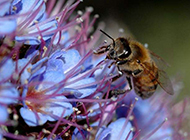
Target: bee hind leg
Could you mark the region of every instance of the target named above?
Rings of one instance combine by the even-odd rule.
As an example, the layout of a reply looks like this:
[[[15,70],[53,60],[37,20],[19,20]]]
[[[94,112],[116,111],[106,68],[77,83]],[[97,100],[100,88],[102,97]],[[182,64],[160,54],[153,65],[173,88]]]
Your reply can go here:
[[[117,97],[119,95],[126,93],[126,90],[122,89],[113,89],[115,90],[110,90],[109,94],[111,97],[116,96]]]
[[[110,91],[109,94],[109,95],[113,96],[117,96],[125,93],[128,91],[132,90],[132,86],[131,79],[130,77],[126,77],[127,80],[129,85],[129,89],[128,90],[120,89],[115,89]],[[117,79],[123,75],[121,74],[120,76],[120,74],[114,77],[115,79],[118,78]],[[117,77],[117,76],[118,76],[119,77]]]
[[[116,97],[119,95],[126,93],[126,90],[122,89],[112,89],[114,90],[110,90],[109,95],[109,97],[117,96]],[[120,70],[119,72],[118,70],[119,74],[112,78],[112,82],[116,81],[118,79],[122,76],[123,76],[123,74]]]

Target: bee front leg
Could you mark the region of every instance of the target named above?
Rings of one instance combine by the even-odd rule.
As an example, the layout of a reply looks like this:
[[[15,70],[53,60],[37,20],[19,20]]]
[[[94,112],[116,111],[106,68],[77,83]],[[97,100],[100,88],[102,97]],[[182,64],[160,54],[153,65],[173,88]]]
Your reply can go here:
[[[112,82],[113,82],[120,78],[123,74],[120,70],[119,73],[119,74],[112,78]]]
[[[104,53],[109,50],[109,46],[104,46],[100,47],[98,50],[94,50],[93,53],[99,55]]]
[[[116,63],[114,62],[113,62],[107,67],[110,68],[111,68],[112,65]]]
[[[128,82],[129,86],[129,90],[132,90],[132,86],[131,79],[130,77],[126,76],[126,78]]]

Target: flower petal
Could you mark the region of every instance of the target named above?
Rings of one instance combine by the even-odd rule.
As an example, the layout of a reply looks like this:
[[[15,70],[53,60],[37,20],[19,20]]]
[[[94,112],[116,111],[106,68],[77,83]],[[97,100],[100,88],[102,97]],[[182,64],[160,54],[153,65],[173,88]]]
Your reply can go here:
[[[18,99],[19,93],[15,87],[11,84],[9,83],[4,83],[6,84],[2,84],[0,87],[0,102],[3,103],[8,104],[15,103],[18,101],[17,97]]]
[[[21,70],[22,72],[20,78],[20,80],[21,84],[25,84],[28,80],[28,79],[31,75],[31,72],[30,72],[32,68],[32,65],[30,64],[28,59],[22,58],[24,59],[19,59],[17,65],[18,63],[18,72],[16,73],[14,73],[20,75]]]
[[[70,43],[72,42],[68,42],[69,39],[69,33],[65,31],[64,32],[62,30],[61,37],[61,38],[59,33],[56,34],[56,36],[53,42],[54,45],[61,44],[61,45],[64,45],[65,44],[65,48],[69,46]],[[58,42],[60,37],[60,42]],[[67,43],[66,42],[67,42]],[[65,43],[66,43],[66,44]]]
[[[13,32],[13,30],[14,32],[17,26],[16,21],[14,20],[0,20],[0,34],[9,34]]]
[[[10,59],[6,60],[6,62],[2,65],[0,65],[0,81],[5,80],[9,78],[10,78],[13,73],[15,69],[14,64],[12,60],[13,59]]]
[[[29,12],[29,10],[31,10],[31,14],[27,14],[29,15],[27,16],[29,17],[20,17],[17,19],[17,23],[20,23],[24,20],[28,18],[30,18],[30,17],[32,13],[38,9],[36,8],[40,8],[38,7],[42,4],[43,0],[39,0],[36,5],[35,5],[33,9],[31,9],[36,2],[36,0],[22,0],[20,4],[18,4],[20,2],[17,0],[13,2],[13,4],[17,4],[17,5],[12,5],[17,7],[18,6],[20,6],[17,8],[21,10],[16,12],[19,12],[20,14]],[[33,24],[33,21],[39,21],[41,17],[42,19],[43,15],[45,12],[46,6],[45,8],[45,3],[43,3],[43,4],[37,15],[34,17],[33,16],[33,20],[30,25]],[[14,12],[13,10],[12,12]]]
[[[4,16],[9,10],[10,5],[10,1],[5,0],[1,0],[0,3],[0,16]]]
[[[116,121],[111,123],[108,127],[109,128],[111,128],[111,135],[110,140],[117,140],[119,135],[122,130],[123,132],[121,138],[121,140],[125,140],[126,139],[128,134],[129,134],[130,130],[132,127],[131,123],[129,122],[128,121],[127,126],[124,127],[124,132],[122,129],[124,124],[126,120],[126,118],[121,118],[117,120]],[[131,133],[128,139],[129,140],[133,139],[132,138],[132,134]]]
[[[72,140],[83,140],[84,139],[78,129],[79,128],[75,128],[75,129],[72,136]],[[85,137],[87,135],[87,131],[82,129],[81,131]]]
[[[107,128],[101,127],[98,131],[98,133],[96,135],[96,140],[110,140],[111,134],[111,128]]]
[[[36,25],[34,25],[27,29],[27,37],[26,35],[16,36],[15,39],[20,42],[24,42],[25,44],[32,45],[37,45],[41,43],[41,39],[39,38],[40,36],[40,31],[41,31],[43,32],[41,32],[43,40],[46,41],[52,37],[53,35],[53,33],[47,33],[54,30],[57,28],[57,22],[56,20],[52,20],[52,21],[45,23],[39,26],[39,31],[36,27]],[[35,33],[35,36],[30,36],[30,34],[33,34],[31,33]],[[43,31],[41,30],[45,30]]]
[[[7,107],[6,109],[5,107],[0,105],[0,115],[1,113],[0,118],[0,123],[6,122],[6,121],[8,117]]]
[[[70,50],[69,50],[65,52],[63,52],[62,56],[65,61],[64,65],[63,66],[63,70],[65,74],[67,72],[73,67],[80,61],[81,57],[78,51],[74,49]]]
[[[62,81],[63,79],[64,81],[65,76],[64,74],[59,72],[53,71],[47,71],[49,72],[45,72],[43,75],[43,78],[42,83],[38,86],[37,90],[44,90],[53,86],[56,87],[50,91],[46,92],[46,94],[52,94],[57,88],[55,85]]]
[[[63,117],[65,117],[71,115],[73,113],[73,109],[71,104],[69,102],[57,101],[53,102],[55,103],[51,103],[47,106],[49,107],[45,109],[45,111],[50,113],[59,117],[61,117],[62,113],[64,113]],[[59,96],[54,99],[61,99],[59,100],[63,99],[67,99],[67,98],[63,96]],[[48,117],[48,120],[52,121],[56,120],[54,118],[50,117]]]
[[[22,107],[20,110],[20,113],[25,122],[30,126],[34,126],[43,125],[47,120],[47,116],[45,115],[40,114],[42,113],[37,113],[40,119],[37,119],[37,118],[34,112],[33,112],[26,108]]]
[[[83,79],[71,84],[66,86],[65,88],[69,88],[73,89],[72,88],[77,90],[82,94],[78,94],[76,91],[77,94],[74,93],[75,97],[80,98],[84,98],[95,92],[96,88],[93,84],[93,86],[88,86],[84,88],[80,88],[80,86],[82,86],[90,84],[96,81],[95,80],[95,79],[91,77],[92,78],[89,78]]]

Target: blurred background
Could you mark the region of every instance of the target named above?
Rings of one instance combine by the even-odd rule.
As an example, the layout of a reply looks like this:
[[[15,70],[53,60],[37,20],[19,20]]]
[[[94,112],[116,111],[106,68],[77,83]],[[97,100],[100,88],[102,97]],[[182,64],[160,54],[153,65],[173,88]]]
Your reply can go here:
[[[100,14],[99,22],[103,20],[106,24],[105,29],[109,34],[115,38],[117,38],[119,28],[123,28],[127,34],[131,32],[136,39],[143,44],[148,43],[149,49],[157,54],[163,58],[167,62],[172,66],[165,69],[169,76],[175,76],[179,77],[184,83],[184,87],[178,99],[184,98],[186,96],[190,95],[190,76],[189,72],[190,68],[190,10],[190,1],[188,0],[177,1],[177,0],[171,1],[173,0],[93,0],[84,0],[84,2],[80,4],[79,9],[85,8],[87,6],[91,6],[95,8],[93,14]],[[114,34],[113,32],[118,32]],[[110,30],[110,26],[112,27]]]

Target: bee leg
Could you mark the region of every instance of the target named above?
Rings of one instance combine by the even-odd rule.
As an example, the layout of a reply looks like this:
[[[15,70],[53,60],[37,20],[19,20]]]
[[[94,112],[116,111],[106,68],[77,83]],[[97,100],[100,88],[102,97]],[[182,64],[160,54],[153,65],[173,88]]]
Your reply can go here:
[[[115,90],[110,90],[109,95],[109,97],[117,96],[116,97],[121,94],[123,94],[127,91],[123,89],[113,89]],[[119,74],[112,78],[112,82],[117,80],[118,79],[122,76],[123,76],[123,74],[120,70],[119,72],[118,70]]]
[[[99,50],[94,50],[93,53],[98,55],[104,53],[109,50],[109,46],[103,46],[98,49]]]
[[[126,78],[128,82],[129,86],[129,90],[132,90],[132,87],[131,78],[126,76]]]
[[[112,82],[113,82],[120,78],[123,74],[120,70],[119,73],[119,74],[112,78]]]
[[[117,67],[118,65],[122,65],[130,61],[128,60],[123,60],[121,61],[117,61],[116,63]]]
[[[116,96],[117,98],[117,96],[125,93],[127,91],[123,89],[113,89],[115,90],[111,90],[109,93],[109,96],[114,97],[112,96]]]
[[[114,62],[113,62],[107,67],[110,68],[111,68],[112,65],[116,63]]]

